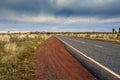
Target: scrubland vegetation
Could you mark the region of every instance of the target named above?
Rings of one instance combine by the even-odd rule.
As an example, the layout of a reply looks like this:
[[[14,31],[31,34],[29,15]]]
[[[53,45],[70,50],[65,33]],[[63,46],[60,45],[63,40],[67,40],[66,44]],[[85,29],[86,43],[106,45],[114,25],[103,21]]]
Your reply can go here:
[[[28,33],[24,34],[23,33],[19,34],[0,34],[0,80],[31,80],[35,76],[34,69],[35,71],[34,64],[35,61],[34,57],[39,50],[40,48],[49,37],[51,37],[51,34],[33,34]],[[92,39],[97,40],[107,41],[120,43],[120,33],[56,33],[60,35],[73,37],[78,38]],[[52,35],[54,35],[53,32]]]
[[[51,35],[39,34],[0,34],[0,80],[30,80],[35,76],[34,69],[34,58],[33,58],[36,53],[37,49],[38,51],[39,49],[50,36]]]
[[[75,33],[71,34],[65,34],[65,36],[67,36],[77,38],[89,39],[102,41],[115,43],[120,44],[120,33]]]

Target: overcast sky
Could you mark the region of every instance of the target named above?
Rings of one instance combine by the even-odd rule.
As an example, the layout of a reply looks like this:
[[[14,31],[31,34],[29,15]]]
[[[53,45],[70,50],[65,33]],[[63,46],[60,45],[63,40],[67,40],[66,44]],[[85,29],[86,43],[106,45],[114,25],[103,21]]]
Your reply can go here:
[[[120,28],[120,0],[0,0],[0,31],[42,31],[47,31],[51,32],[52,31],[56,32],[60,31],[81,32],[90,32],[94,31],[99,32],[108,32],[112,31],[113,26],[117,30],[119,26]]]

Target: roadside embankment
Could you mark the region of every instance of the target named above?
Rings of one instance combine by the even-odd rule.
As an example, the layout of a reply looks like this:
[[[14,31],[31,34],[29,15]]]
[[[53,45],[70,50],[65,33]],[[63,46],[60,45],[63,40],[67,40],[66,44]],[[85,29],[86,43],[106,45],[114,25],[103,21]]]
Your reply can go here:
[[[35,79],[36,80],[97,80],[94,76],[87,71],[88,70],[84,68],[83,65],[76,60],[64,47],[65,47],[64,44],[54,37],[51,37],[45,44],[41,49],[39,53],[40,53],[37,57],[36,69],[36,73],[37,75]]]

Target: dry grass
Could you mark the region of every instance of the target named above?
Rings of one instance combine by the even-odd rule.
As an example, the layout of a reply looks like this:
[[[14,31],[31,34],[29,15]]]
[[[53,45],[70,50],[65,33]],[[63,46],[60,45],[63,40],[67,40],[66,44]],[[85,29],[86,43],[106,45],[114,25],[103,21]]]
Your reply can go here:
[[[5,35],[0,35],[0,80],[30,80],[35,76],[34,71],[34,60],[32,59],[36,52],[50,36],[38,34],[11,34],[7,35],[7,34]]]
[[[6,43],[4,46],[4,51],[7,53],[16,53],[18,49],[18,48],[16,43]]]
[[[120,44],[120,33],[115,33],[117,34],[113,33],[115,34],[110,33],[112,34],[104,34],[106,33],[102,34],[103,33],[99,34],[101,33],[97,34],[89,34],[85,33],[87,34],[68,34],[64,35],[67,36],[77,38],[81,38],[85,39],[96,40],[100,41],[109,42],[113,43]]]
[[[10,41],[10,36],[8,35],[0,35],[0,42],[5,42],[6,43]]]

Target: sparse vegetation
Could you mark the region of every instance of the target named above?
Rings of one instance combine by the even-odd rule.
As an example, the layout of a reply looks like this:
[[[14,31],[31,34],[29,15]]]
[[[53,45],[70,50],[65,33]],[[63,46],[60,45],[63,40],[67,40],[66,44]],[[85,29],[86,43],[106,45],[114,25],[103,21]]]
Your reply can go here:
[[[72,34],[64,34],[64,36],[67,36],[77,38],[89,39],[94,40],[102,41],[114,43],[120,44],[120,33],[113,33],[115,34],[111,33],[76,33]]]
[[[50,37],[50,36],[42,34],[43,35],[39,34],[3,34],[5,35],[0,35],[0,80],[30,80],[35,76],[34,69],[34,60],[33,56],[34,56],[36,52],[44,42],[46,40]]]
[[[119,34],[120,32],[120,26],[119,28]]]
[[[112,30],[113,34],[115,31],[114,27]]]

